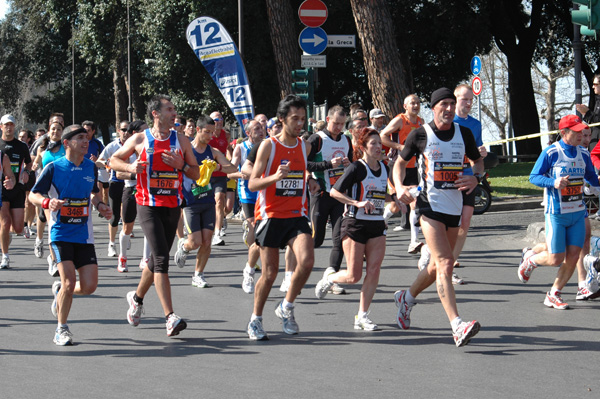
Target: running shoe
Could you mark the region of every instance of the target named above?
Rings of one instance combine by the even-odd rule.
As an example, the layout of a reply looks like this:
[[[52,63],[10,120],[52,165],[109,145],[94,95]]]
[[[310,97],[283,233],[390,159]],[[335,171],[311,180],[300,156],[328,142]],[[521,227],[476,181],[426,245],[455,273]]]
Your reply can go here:
[[[117,271],[121,273],[128,272],[127,261],[127,257],[125,257],[121,255],[120,254],[118,258],[118,262]]]
[[[126,295],[126,299],[129,305],[129,308],[127,312],[127,319],[130,325],[137,327],[140,323],[141,319],[141,315],[145,312],[142,304],[138,304],[134,299],[135,291],[131,291]]]
[[[588,254],[584,256],[583,263],[584,268],[587,274],[586,279],[586,283],[591,284],[593,280],[598,280],[599,274],[597,268],[600,262],[598,258],[594,256]]]
[[[587,288],[588,287],[582,287],[584,288],[579,288],[577,293],[576,296],[576,300],[579,301],[586,301],[591,299],[595,299],[599,297],[600,297],[600,289],[596,289],[596,291],[592,291]]]
[[[431,255],[427,244],[425,244],[421,249],[420,257],[417,265],[419,270],[422,270],[427,267],[430,261]]]
[[[59,272],[57,264],[52,257],[51,253],[47,258],[48,265],[48,271],[49,275],[53,277],[57,277],[59,276]]]
[[[68,327],[57,327],[54,337],[53,342],[57,345],[64,346],[68,345],[72,345],[73,342],[72,339],[73,336]]]
[[[0,269],[6,269],[10,268],[10,259],[8,254],[3,254],[2,257],[2,259],[0,263]]]
[[[27,225],[26,227],[25,225],[23,234],[26,239],[29,239],[31,236],[30,228]]]
[[[220,237],[220,235],[215,232],[212,239],[211,246],[221,246],[225,245],[225,244],[224,240]]]
[[[561,294],[558,290],[555,295],[550,295],[552,294],[548,291],[544,301],[544,305],[548,307],[560,310],[564,310],[569,308],[568,304],[562,300]]]
[[[183,268],[185,265],[189,251],[188,251],[184,249],[185,239],[184,240],[183,238],[178,240],[177,250],[174,258],[176,263],[179,268]]]
[[[360,329],[368,331],[375,331],[379,329],[377,325],[378,324],[373,323],[367,315],[359,319],[358,315],[355,315],[354,329],[360,330]]]
[[[227,218],[224,218],[223,223],[222,229],[220,231],[220,235],[222,236],[226,236],[225,230],[227,230],[228,224]]]
[[[249,220],[244,220],[242,224],[242,228],[243,232],[242,236],[244,244],[249,247],[250,245],[247,240],[248,238],[250,226],[250,223],[247,221]]]
[[[399,225],[397,226],[392,230],[396,232],[406,230],[402,225]]]
[[[481,327],[479,322],[475,321],[465,322],[464,321],[460,323],[455,332],[453,332],[453,337],[455,341],[456,346],[459,347],[467,345],[472,337],[474,337],[479,331]]]
[[[267,340],[269,339],[266,333],[263,328],[262,323],[262,318],[258,318],[249,322],[247,329],[248,336],[252,340]]]
[[[280,291],[285,293],[287,292],[289,288],[291,283],[291,279],[285,278],[284,276],[284,278],[279,289]]]
[[[205,279],[204,276],[200,275],[196,276],[193,276],[192,281],[192,286],[194,286],[200,288],[205,288],[209,287],[209,285]]]
[[[34,245],[34,253],[37,258],[42,258],[43,256],[44,251],[43,246],[43,241],[39,241],[37,239]]]
[[[149,258],[142,257],[139,264],[139,268],[143,270],[145,268],[148,266]]]
[[[402,329],[406,330],[410,328],[410,315],[412,308],[415,304],[409,304],[406,300],[406,290],[400,290],[395,292],[394,297],[394,302],[398,308],[397,319],[398,326]]]
[[[116,257],[117,255],[116,249],[115,248],[115,244],[111,242],[112,243],[109,243],[107,256],[110,257]]]
[[[60,280],[53,282],[52,289],[52,293],[54,298],[52,303],[51,306],[51,312],[54,317],[57,318],[58,310],[57,300],[57,296],[61,288],[61,282]]]
[[[172,312],[168,317],[166,324],[167,336],[172,337],[177,335],[187,327],[187,323],[181,318]]]
[[[327,269],[326,271],[327,274],[324,274],[322,278],[317,284],[315,287],[315,296],[319,299],[324,299],[327,294],[334,283],[328,281],[328,275],[333,274],[333,272],[331,272],[327,273]]]
[[[457,285],[462,285],[464,284],[464,280],[457,275],[458,274],[453,272],[452,275],[452,284]]]
[[[291,335],[298,334],[299,329],[294,317],[294,308],[283,307],[283,300],[277,306],[275,310],[276,316],[281,319],[283,324],[282,328],[284,333]]]
[[[535,254],[531,248],[525,247],[522,251],[522,258],[518,270],[518,277],[522,283],[527,283],[531,276],[532,272],[537,266],[532,263],[530,259]]]
[[[336,283],[333,283],[328,291],[328,293],[331,293],[335,295],[342,295],[346,294],[346,292],[345,288]]]
[[[425,244],[421,242],[411,242],[409,245],[407,252],[410,254],[418,254],[421,249],[421,247]]]
[[[255,283],[254,279],[254,275],[248,272],[247,271],[247,267],[245,267],[243,271],[243,278],[242,287],[244,292],[250,294],[254,292],[254,287]]]

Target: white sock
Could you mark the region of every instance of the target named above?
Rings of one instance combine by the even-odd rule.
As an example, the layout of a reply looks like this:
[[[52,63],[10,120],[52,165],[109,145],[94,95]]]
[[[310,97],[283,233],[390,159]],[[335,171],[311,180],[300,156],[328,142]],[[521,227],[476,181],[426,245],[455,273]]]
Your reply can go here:
[[[559,290],[554,287],[552,287],[550,293],[550,295],[554,296],[558,294],[559,295],[561,294],[561,290]]]
[[[416,242],[418,241],[418,237],[419,227],[417,226],[418,220],[418,218],[415,212],[411,210],[409,218],[411,234],[411,242]]]
[[[151,255],[151,250],[149,246],[148,242],[146,238],[144,238],[144,245],[143,254],[144,258],[145,258],[149,259]]]
[[[385,208],[383,215],[384,221],[387,223],[389,220],[394,214],[390,209],[391,205],[389,203]]]
[[[579,281],[578,283],[578,287],[579,289],[586,288],[587,285],[585,280],[583,281]]]
[[[463,320],[459,317],[457,317],[451,321],[451,325],[453,332],[457,332],[456,331],[458,327],[462,321]]]
[[[127,257],[127,249],[129,245],[130,241],[130,235],[126,234],[124,234],[122,230],[119,235],[120,250],[121,254],[123,257]]]
[[[114,247],[115,245],[115,241],[109,241],[109,246],[110,246]]]
[[[204,276],[203,271],[202,273],[197,271],[195,271],[194,274],[194,276],[198,277],[199,276],[205,277]]]
[[[368,312],[360,311],[358,313],[358,318],[359,320],[367,316]]]
[[[292,281],[291,280],[293,273],[293,271],[287,271],[286,270],[284,279],[288,281]]]
[[[410,292],[410,290],[406,290],[405,299],[409,304],[414,304],[416,303],[415,296],[414,298]]]
[[[250,274],[250,275],[254,275],[255,273],[255,269],[252,267],[247,263],[246,264],[244,271]]]
[[[43,239],[40,239],[36,237],[35,241],[36,243],[36,245],[43,245]]]
[[[289,302],[285,299],[283,299],[282,303],[282,307],[289,308],[293,308],[294,306],[295,305],[291,302]]]
[[[253,321],[257,319],[262,320],[262,316],[257,316],[253,313],[251,316],[250,322],[251,321]]]

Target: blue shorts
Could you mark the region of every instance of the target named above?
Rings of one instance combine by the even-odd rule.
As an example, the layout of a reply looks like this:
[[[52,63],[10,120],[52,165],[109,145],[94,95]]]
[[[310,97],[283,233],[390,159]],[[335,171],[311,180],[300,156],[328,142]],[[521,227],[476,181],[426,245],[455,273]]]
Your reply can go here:
[[[553,214],[546,214],[545,222],[546,236],[546,242],[548,247],[548,251],[553,254],[561,253],[565,253],[567,246],[576,246],[582,249],[585,238],[585,222],[586,212],[579,211],[577,212],[569,213],[557,215]]]

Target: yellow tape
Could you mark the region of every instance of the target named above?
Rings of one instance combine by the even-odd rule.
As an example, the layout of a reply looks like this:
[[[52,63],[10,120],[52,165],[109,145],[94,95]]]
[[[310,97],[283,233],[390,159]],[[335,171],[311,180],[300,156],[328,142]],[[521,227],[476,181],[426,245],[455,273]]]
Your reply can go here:
[[[484,146],[492,145],[501,144],[514,141],[527,140],[525,139],[535,138],[547,135],[558,134],[561,130],[554,130],[550,131],[541,133],[537,133],[521,136],[489,142],[484,143]],[[587,125],[590,127],[600,126],[600,121],[599,123],[589,124]]]

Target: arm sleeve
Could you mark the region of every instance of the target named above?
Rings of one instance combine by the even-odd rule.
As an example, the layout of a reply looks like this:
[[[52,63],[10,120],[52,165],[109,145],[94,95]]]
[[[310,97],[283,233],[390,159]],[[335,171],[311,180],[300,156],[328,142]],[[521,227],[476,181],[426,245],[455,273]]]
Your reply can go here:
[[[346,193],[354,184],[363,180],[366,176],[366,171],[361,163],[357,161],[349,165],[344,172],[344,174],[338,179],[333,188],[342,193]]]

